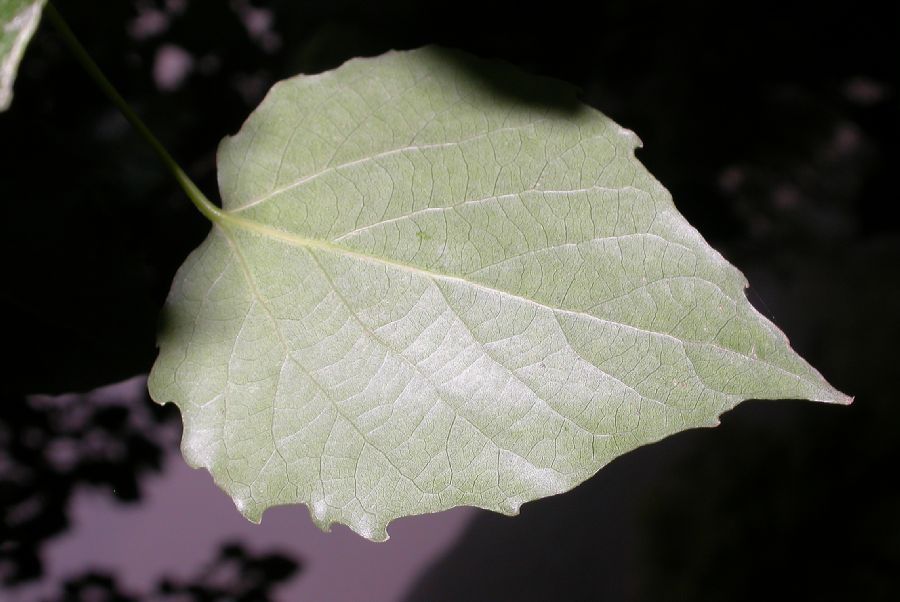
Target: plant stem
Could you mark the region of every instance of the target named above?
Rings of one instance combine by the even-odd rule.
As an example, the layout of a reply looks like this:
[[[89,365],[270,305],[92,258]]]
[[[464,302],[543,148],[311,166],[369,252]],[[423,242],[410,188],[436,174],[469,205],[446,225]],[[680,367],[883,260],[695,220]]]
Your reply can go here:
[[[131,125],[153,149],[196,207],[206,218],[215,223],[219,222],[223,216],[222,210],[209,201],[137,115],[109,81],[76,37],[63,18],[52,4],[48,2],[44,11],[77,60],[97,85],[119,110]]]

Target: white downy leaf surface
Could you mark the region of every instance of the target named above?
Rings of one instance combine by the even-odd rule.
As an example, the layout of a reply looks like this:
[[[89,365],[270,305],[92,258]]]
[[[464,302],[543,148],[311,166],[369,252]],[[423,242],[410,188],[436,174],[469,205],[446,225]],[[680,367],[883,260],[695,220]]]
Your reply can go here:
[[[572,87],[449,51],[429,48],[350,61],[332,72],[289,79],[276,85],[236,136],[224,139],[219,150],[219,180],[225,214],[178,272],[165,308],[160,353],[149,382],[154,400],[179,404],[185,421],[183,452],[191,465],[206,467],[247,518],[259,522],[265,509],[278,504],[306,503],[316,524],[343,523],[365,537],[384,541],[391,519],[469,504],[512,515],[527,501],[570,490],[621,454],[687,428],[716,425],[718,416],[746,398],[799,398],[842,403],[849,401],[791,349],[784,335],[746,301],[744,276],[713,250],[676,210],[668,193],[633,156],[638,138],[592,108],[576,103]],[[539,97],[534,103],[515,98],[515,93]]]

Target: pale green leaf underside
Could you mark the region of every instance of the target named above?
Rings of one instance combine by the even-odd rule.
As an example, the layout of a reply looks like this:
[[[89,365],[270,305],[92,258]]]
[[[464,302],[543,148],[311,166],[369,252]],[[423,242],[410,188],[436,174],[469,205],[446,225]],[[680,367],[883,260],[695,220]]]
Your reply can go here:
[[[18,67],[27,45],[38,25],[45,0],[0,0],[0,111],[5,111],[10,105],[12,98],[12,90]]]
[[[384,540],[391,519],[466,505],[515,514],[523,502],[569,490],[627,451],[687,428],[715,425],[720,414],[746,398],[804,398],[833,402],[850,401],[790,349],[784,335],[746,302],[744,279],[677,213],[667,192],[634,157],[637,137],[589,107],[571,103],[575,92],[565,85],[432,47],[353,61],[320,76],[294,78],[277,84],[235,137],[225,138],[219,150],[219,182],[226,214],[178,272],[166,306],[158,359],[149,380],[154,400],[179,404],[186,424],[182,450],[191,465],[207,467],[246,517],[257,522],[273,504],[306,503],[319,526],[340,522],[370,539]],[[498,92],[487,80],[539,95],[542,102],[527,103]]]

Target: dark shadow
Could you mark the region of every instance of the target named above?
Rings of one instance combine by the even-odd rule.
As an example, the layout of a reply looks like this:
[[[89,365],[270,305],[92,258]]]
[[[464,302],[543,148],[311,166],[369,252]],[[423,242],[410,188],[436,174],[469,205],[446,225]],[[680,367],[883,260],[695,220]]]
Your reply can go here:
[[[518,68],[504,60],[483,60],[469,53],[456,49],[431,45],[428,58],[436,62],[436,69],[445,70],[471,94],[490,95],[493,99],[488,101],[498,105],[521,106],[530,107],[562,119],[571,118],[574,113],[584,109],[583,105],[578,98],[578,89],[573,85],[558,79],[546,77],[537,77]]]

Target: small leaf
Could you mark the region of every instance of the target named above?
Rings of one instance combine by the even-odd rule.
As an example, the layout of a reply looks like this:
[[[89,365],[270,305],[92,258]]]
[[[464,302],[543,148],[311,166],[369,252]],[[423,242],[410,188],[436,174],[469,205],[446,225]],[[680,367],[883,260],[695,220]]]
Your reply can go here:
[[[570,490],[620,454],[688,428],[716,425],[718,416],[746,398],[801,398],[840,403],[850,402],[789,348],[785,335],[752,308],[743,293],[747,282],[677,213],[668,193],[633,156],[638,138],[595,110],[577,103],[572,87],[449,51],[429,48],[352,61],[329,73],[278,83],[237,135],[221,142],[218,175],[225,210],[208,237],[179,270],[165,308],[158,360],[149,379],[154,400],[179,404],[185,421],[183,453],[190,464],[207,468],[250,520],[259,521],[266,507],[304,502],[320,527],[339,521],[370,539],[385,540],[390,520],[467,504],[513,515],[527,501]]]
[[[10,105],[12,98],[12,89],[18,68],[26,47],[38,25],[43,7],[46,0],[0,0],[0,111],[5,111]]]

